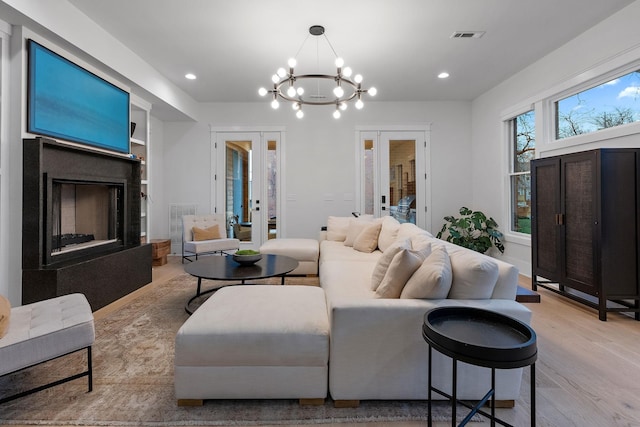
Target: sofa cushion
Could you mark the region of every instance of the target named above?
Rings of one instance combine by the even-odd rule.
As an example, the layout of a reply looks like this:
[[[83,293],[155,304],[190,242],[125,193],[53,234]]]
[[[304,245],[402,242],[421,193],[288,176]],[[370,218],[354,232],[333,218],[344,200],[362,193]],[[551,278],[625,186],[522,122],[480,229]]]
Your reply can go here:
[[[395,255],[403,249],[411,249],[411,244],[409,239],[402,240],[398,240],[393,244],[380,256],[372,273],[371,280],[371,290],[375,292],[384,278],[388,268]]]
[[[202,241],[220,239],[221,237],[219,227],[220,225],[216,224],[212,226],[204,229],[195,226],[192,228],[193,236],[193,241]]]
[[[449,252],[453,276],[452,283],[448,298],[453,299],[487,299],[491,298],[498,276],[498,265],[488,257],[482,256],[483,255],[469,250],[464,250],[460,249]]]
[[[9,301],[5,296],[0,295],[0,338],[2,338],[6,333],[8,329],[9,325],[11,310],[11,306]]]
[[[398,229],[397,238],[399,240],[403,239],[410,238],[415,235],[420,233],[425,234],[430,237],[434,237],[429,232],[423,229],[412,223],[401,223]]]
[[[327,240],[335,241],[339,241],[343,242],[346,238],[347,233],[352,217],[343,217],[329,216],[327,223],[327,234],[326,236]]]
[[[382,281],[376,290],[376,298],[399,298],[407,281],[422,264],[431,248],[426,248],[420,251],[416,251],[408,249],[403,249],[396,254],[393,258]]]
[[[400,298],[439,299],[447,298],[452,284],[452,270],[448,253],[444,247],[436,247],[420,266],[408,280],[403,289]]]
[[[393,244],[397,237],[398,232],[400,224],[396,219],[391,216],[385,216],[382,220],[382,225],[380,233],[378,239],[378,248],[383,252],[387,250],[387,248]]]
[[[356,238],[353,244],[353,248],[358,251],[368,253],[372,252],[377,248],[378,244],[378,238],[381,228],[381,222],[375,221],[365,227],[365,228]]]

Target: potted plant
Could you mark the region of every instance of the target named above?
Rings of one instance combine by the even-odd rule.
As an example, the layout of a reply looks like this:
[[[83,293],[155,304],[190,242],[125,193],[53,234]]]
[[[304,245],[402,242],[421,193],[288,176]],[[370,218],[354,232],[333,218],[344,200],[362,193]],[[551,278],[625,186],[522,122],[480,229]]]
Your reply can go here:
[[[473,211],[465,207],[459,209],[460,217],[449,216],[443,217],[446,221],[441,230],[436,234],[439,239],[446,233],[446,240],[450,242],[469,249],[482,253],[486,253],[490,248],[494,246],[502,253],[504,253],[504,246],[501,241],[503,234],[499,231],[497,222],[491,217],[487,218],[483,212],[479,211]]]

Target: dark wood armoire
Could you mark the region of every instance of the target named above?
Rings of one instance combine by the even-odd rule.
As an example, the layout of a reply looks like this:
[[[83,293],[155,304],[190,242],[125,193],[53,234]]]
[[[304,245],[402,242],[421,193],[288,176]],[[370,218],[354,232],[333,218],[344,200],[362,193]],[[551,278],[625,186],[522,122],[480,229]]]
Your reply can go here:
[[[611,149],[594,150],[533,160],[531,164],[532,230],[532,288],[544,287],[597,309],[601,320],[606,320],[608,311],[635,312],[635,320],[640,320],[639,260],[640,256],[640,149]]]

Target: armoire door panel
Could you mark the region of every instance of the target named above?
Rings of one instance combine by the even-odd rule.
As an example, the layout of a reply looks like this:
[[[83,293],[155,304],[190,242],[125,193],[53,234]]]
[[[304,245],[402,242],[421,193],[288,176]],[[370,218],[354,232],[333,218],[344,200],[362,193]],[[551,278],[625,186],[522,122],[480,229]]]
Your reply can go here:
[[[589,153],[585,155],[568,156],[562,163],[562,192],[561,199],[563,203],[562,207],[564,239],[564,277],[571,286],[594,295],[598,295],[597,282],[594,272],[594,250],[596,217],[595,206],[595,165],[595,155]]]
[[[535,229],[535,235],[539,237],[532,244],[534,267],[540,275],[550,280],[559,280],[560,274],[559,237],[559,228],[558,224],[559,200],[560,196],[558,183],[559,179],[559,162],[552,159],[552,161],[540,161],[536,164],[532,184],[532,204],[536,207],[532,225]]]

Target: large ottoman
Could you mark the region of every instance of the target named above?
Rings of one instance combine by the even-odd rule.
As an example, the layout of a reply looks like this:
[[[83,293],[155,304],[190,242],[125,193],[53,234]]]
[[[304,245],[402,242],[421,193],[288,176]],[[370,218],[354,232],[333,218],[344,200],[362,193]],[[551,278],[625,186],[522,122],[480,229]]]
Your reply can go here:
[[[327,395],[329,345],[329,324],[324,291],[319,287],[299,286],[248,285],[226,287],[219,290],[197,309],[178,331],[175,346],[175,393],[179,405],[201,405],[204,399],[300,399],[300,403],[321,403]]]
[[[282,238],[280,239],[271,239],[264,243],[260,248],[260,252],[265,254],[284,255],[295,259],[300,263],[296,269],[289,273],[289,275],[318,275],[319,243],[316,239],[292,238]]]

